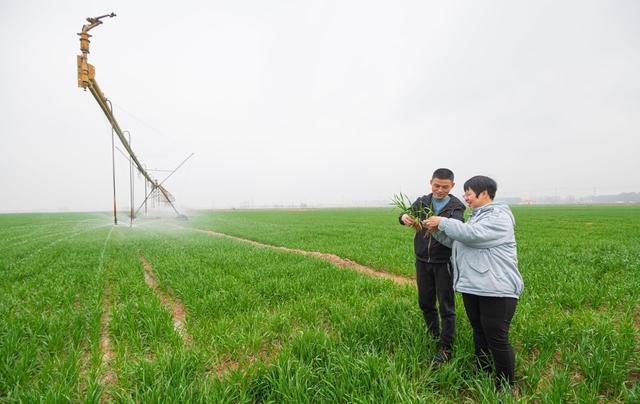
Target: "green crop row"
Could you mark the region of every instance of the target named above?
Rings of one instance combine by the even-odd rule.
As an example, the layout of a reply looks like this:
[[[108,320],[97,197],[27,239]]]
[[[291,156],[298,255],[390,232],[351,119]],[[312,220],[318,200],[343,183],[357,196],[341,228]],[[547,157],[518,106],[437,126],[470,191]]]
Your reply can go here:
[[[92,358],[99,354],[96,343],[100,328],[100,311],[102,251],[110,231],[108,227],[78,220],[64,221],[46,216],[47,223],[40,223],[32,217],[25,218],[29,225],[12,225],[11,220],[3,230],[16,236],[21,229],[27,239],[20,239],[19,244],[0,250],[0,401],[60,401],[95,396],[98,388]],[[40,234],[32,234],[34,227],[40,229]]]

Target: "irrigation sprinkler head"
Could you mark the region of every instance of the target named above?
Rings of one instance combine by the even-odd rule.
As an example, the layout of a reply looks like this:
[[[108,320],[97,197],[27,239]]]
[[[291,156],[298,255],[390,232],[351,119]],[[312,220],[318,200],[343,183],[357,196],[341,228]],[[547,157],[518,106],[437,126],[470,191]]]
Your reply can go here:
[[[95,23],[100,24],[102,23],[101,19],[108,17],[115,17],[116,15],[116,14],[112,12],[111,14],[107,14],[97,17],[87,17],[86,20],[91,23],[93,24]]]

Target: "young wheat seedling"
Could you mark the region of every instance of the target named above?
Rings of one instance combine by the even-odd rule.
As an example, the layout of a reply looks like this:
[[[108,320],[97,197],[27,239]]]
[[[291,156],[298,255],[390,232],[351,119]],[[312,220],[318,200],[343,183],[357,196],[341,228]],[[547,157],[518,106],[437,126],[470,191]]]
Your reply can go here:
[[[417,206],[413,206],[409,197],[400,192],[399,194],[394,194],[391,205],[399,209],[402,214],[407,214],[413,221],[412,227],[418,230],[423,230],[422,220],[426,219],[433,216],[433,211],[429,207],[423,206],[421,202]]]

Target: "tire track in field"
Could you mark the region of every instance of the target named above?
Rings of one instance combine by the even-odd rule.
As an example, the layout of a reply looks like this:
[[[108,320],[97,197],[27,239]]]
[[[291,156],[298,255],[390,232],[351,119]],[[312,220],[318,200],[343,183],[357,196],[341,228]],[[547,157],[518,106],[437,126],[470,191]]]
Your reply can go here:
[[[100,383],[105,389],[100,400],[101,403],[110,402],[112,398],[106,387],[115,385],[116,381],[116,375],[110,364],[115,356],[109,335],[109,325],[111,317],[110,311],[111,307],[111,287],[108,282],[104,291],[102,303],[102,310],[100,336],[100,348],[102,353],[101,366],[103,371]],[[108,242],[115,227],[111,227],[106,239],[100,256],[99,271],[104,268],[104,257]]]
[[[191,336],[187,333],[185,325],[186,314],[186,310],[183,304],[175,296],[171,291],[165,293],[159,288],[159,284],[151,265],[143,255],[139,255],[144,268],[144,278],[146,285],[155,292],[163,305],[171,311],[174,329],[182,339],[185,346],[191,345]]]
[[[272,245],[238,237],[219,232],[196,228],[188,228],[177,226],[184,229],[188,229],[214,236],[227,238],[239,241],[263,248],[266,248],[319,258],[344,268],[351,269],[371,277],[386,279],[402,285],[415,284],[415,280],[410,278],[405,277],[383,271],[376,270],[348,259],[340,257],[334,254],[318,252]]]
[[[111,305],[111,289],[109,285],[105,289],[102,304],[102,308],[103,310],[101,320],[100,343],[100,347],[102,354],[101,364],[103,371],[100,383],[105,389],[102,395],[100,402],[109,402],[111,397],[106,387],[115,385],[116,381],[116,376],[114,371],[111,366],[111,363],[115,355],[109,335],[109,325],[111,317],[110,313]]]

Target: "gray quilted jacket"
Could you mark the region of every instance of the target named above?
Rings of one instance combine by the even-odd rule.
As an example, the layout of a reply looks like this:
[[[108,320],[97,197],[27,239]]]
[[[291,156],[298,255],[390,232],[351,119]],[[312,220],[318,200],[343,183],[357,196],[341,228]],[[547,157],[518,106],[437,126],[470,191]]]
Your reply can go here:
[[[452,257],[454,284],[454,289],[459,292],[472,294],[481,296],[518,298],[524,288],[524,284],[518,269],[518,264],[515,235],[514,234],[515,220],[508,205],[500,202],[494,202],[473,210],[466,223],[446,218],[442,218],[437,230],[433,235],[439,242],[452,248]]]

